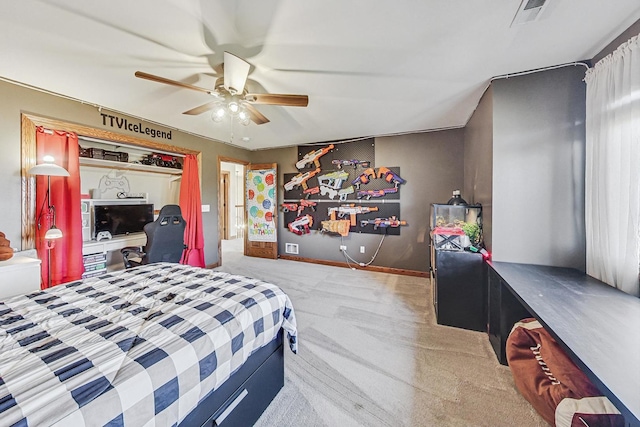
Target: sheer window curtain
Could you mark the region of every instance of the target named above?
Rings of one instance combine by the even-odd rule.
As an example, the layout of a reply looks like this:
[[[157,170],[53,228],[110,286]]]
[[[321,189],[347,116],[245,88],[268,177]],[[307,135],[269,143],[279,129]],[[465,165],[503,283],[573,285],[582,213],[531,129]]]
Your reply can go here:
[[[597,63],[592,69],[588,70],[585,79],[587,86],[586,113],[586,208],[587,273],[592,276],[632,295],[640,296],[639,276],[640,268],[640,34],[622,45],[614,52]]]

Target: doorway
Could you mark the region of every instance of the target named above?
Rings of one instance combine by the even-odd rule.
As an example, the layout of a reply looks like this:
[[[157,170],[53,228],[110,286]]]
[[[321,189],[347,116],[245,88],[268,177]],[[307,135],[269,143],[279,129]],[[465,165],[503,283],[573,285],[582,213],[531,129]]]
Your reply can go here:
[[[219,265],[222,265],[223,259],[229,262],[244,255],[245,219],[244,190],[244,178],[248,162],[227,158],[219,158]]]

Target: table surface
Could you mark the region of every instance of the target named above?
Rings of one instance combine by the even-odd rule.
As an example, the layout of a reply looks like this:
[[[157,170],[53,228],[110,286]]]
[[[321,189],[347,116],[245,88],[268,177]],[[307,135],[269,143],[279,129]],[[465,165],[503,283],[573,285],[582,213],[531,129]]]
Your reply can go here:
[[[572,358],[575,362],[624,415],[627,423],[640,426],[640,299],[616,289],[575,269],[503,262],[491,262],[490,264],[524,306],[536,317]]]

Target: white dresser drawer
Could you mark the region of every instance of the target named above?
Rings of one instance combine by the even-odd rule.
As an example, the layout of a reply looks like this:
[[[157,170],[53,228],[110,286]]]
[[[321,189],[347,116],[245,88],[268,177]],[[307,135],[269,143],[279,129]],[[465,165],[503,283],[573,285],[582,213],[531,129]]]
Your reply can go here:
[[[24,294],[39,291],[41,279],[40,274],[40,268],[41,260],[34,258],[23,256],[14,256],[10,259],[5,261],[0,261],[0,301],[16,295]]]

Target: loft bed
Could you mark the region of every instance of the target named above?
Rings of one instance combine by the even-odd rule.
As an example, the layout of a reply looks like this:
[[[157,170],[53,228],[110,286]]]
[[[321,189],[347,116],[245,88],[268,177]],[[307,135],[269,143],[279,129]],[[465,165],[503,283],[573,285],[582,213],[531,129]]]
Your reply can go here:
[[[284,384],[284,341],[297,352],[297,335],[294,311],[288,296],[277,286],[255,279],[177,264],[157,263],[82,280],[0,302],[0,418],[5,425],[28,426],[105,425],[116,426],[161,425],[200,426],[249,425],[256,421]]]

